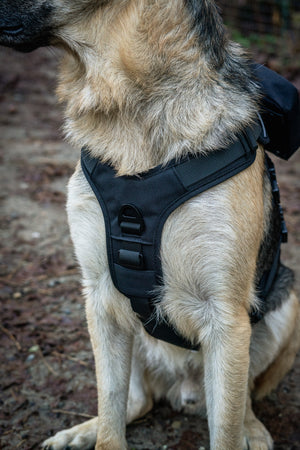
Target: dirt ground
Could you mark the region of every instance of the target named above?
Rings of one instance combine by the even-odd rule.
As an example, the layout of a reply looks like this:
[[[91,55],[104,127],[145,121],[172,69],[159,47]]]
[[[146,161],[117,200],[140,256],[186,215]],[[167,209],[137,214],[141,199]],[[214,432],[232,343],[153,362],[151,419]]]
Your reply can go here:
[[[47,48],[27,55],[20,55],[6,49],[0,49],[0,73],[1,223],[1,292],[2,304],[0,334],[1,345],[0,362],[1,395],[0,400],[0,449],[36,449],[43,440],[59,430],[76,424],[95,414],[97,405],[93,359],[85,320],[84,305],[81,295],[80,278],[70,241],[65,212],[66,184],[80,153],[63,142],[61,130],[62,116],[54,95],[57,54]],[[143,419],[128,427],[128,440],[130,449],[208,449],[208,433],[206,421],[197,417],[186,417],[171,410],[167,404],[161,403]],[[300,450],[299,425],[299,379],[300,363],[299,357],[294,369],[288,374],[274,393],[255,405],[255,411],[274,437],[276,450]],[[300,151],[288,163],[276,160],[286,220],[289,230],[289,242],[284,249],[284,260],[296,270],[298,294],[300,290]],[[293,80],[299,87],[299,76]]]

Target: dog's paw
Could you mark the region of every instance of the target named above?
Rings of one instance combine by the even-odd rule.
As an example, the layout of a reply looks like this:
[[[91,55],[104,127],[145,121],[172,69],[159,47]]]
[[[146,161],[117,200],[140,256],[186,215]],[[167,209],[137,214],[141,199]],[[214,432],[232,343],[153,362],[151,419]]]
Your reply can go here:
[[[273,441],[270,434],[264,426],[259,420],[255,418],[255,420],[251,420],[251,423],[245,424],[244,437],[244,443],[243,450],[273,450]]]
[[[63,431],[58,433],[53,437],[46,440],[42,445],[42,449],[45,450],[89,450],[94,448],[96,441],[92,443],[86,436],[73,436]]]
[[[96,443],[97,431],[97,418],[96,418],[74,427],[68,430],[64,430],[58,433],[54,436],[50,438],[43,442],[42,446],[41,446],[43,450],[89,450],[94,448]]]

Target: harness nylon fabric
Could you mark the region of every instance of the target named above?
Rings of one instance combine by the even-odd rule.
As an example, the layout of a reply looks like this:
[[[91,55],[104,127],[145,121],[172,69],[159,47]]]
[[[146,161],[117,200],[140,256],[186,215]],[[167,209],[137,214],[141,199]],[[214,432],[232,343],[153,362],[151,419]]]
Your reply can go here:
[[[300,101],[298,92],[295,86],[287,80],[275,72],[259,64],[252,64],[253,73],[260,85],[263,96],[261,103],[261,114],[268,133],[269,142],[265,144],[265,149],[286,160],[288,159],[296,152],[300,145]]]
[[[104,216],[106,232],[107,253],[112,281],[118,290],[130,299],[133,310],[138,314],[147,332],[154,337],[182,347],[195,350],[199,348],[179,335],[167,321],[158,321],[154,313],[155,289],[163,283],[163,278],[160,257],[160,245],[163,226],[169,215],[181,204],[200,193],[230,178],[250,166],[256,158],[257,141],[261,132],[261,127],[259,123],[240,134],[232,144],[209,154],[190,157],[177,161],[173,160],[165,166],[159,166],[136,176],[118,176],[110,165],[101,163],[89,155],[88,149],[82,149],[81,163],[83,171],[97,198]],[[127,217],[127,210],[132,215]]]

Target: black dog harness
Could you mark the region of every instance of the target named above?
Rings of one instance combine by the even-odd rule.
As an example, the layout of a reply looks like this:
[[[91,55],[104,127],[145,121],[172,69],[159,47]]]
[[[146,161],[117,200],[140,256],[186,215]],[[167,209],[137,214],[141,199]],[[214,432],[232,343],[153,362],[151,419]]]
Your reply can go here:
[[[162,284],[162,270],[160,256],[160,245],[163,226],[169,215],[180,205],[187,200],[208,189],[221,183],[250,166],[256,158],[257,141],[262,134],[262,125],[258,123],[252,128],[247,128],[231,145],[206,155],[201,155],[185,158],[179,161],[174,160],[165,166],[160,166],[137,176],[117,176],[113,168],[106,164],[102,164],[96,159],[90,157],[87,149],[82,150],[81,164],[83,171],[99,202],[104,216],[106,232],[107,251],[111,277],[116,288],[130,299],[133,310],[138,314],[146,330],[154,337],[185,348],[198,349],[178,334],[166,321],[158,322],[154,312],[155,288]],[[279,264],[279,253],[270,272],[260,289],[266,295],[266,285],[271,285]],[[252,321],[256,322],[259,318],[252,313]]]

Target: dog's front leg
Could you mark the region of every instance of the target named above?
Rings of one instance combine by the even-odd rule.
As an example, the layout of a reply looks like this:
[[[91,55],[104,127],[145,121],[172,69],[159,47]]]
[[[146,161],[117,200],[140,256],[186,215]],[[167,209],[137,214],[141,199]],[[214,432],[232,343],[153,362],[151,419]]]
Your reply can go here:
[[[87,315],[88,325],[94,353],[96,369],[98,396],[98,425],[96,450],[123,450],[127,448],[125,435],[126,423],[126,416],[132,349],[132,336],[130,331],[122,329],[116,322],[113,317],[106,312],[101,312],[97,309],[97,305],[92,296],[87,298]]]
[[[249,361],[249,350],[251,329],[246,309],[241,307],[234,314],[230,314],[231,318],[227,316],[225,320],[220,321],[220,317],[216,317],[215,323],[203,342],[204,365],[205,371],[205,390],[210,434],[211,450],[241,450],[243,446],[243,427],[245,414],[247,393]]]

